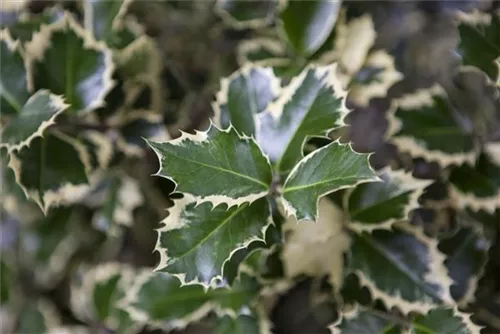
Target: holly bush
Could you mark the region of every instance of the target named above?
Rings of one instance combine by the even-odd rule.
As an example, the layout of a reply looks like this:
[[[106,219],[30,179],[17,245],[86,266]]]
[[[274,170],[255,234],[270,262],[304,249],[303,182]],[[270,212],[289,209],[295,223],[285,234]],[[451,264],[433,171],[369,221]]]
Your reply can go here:
[[[126,0],[26,1],[2,1],[0,104],[1,108],[1,333],[345,333],[497,333],[500,329],[499,241],[500,225],[500,14],[497,4],[425,2],[376,4],[319,0],[299,1],[130,1]]]

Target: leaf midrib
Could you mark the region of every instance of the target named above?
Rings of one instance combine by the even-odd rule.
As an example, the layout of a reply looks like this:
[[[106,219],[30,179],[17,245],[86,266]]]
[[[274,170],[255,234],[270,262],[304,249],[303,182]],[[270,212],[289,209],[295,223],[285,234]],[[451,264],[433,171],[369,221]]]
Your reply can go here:
[[[380,247],[374,242],[369,238],[364,235],[360,234],[358,236],[364,240],[367,243],[381,254],[396,268],[406,276],[412,280],[415,284],[421,288],[428,294],[434,297],[439,300],[441,300],[441,297],[435,294],[435,292],[427,287],[427,285],[423,284],[419,278],[402,266],[401,266],[399,262],[387,253],[384,249]]]
[[[234,171],[215,166],[206,164],[199,161],[193,160],[183,157],[177,155],[170,152],[168,152],[170,156],[174,157],[180,160],[184,160],[185,161],[194,163],[199,165],[202,166],[214,169],[220,171],[232,174],[237,176],[248,180],[258,184],[262,186],[267,190],[269,189],[269,185],[257,179],[255,179],[246,175],[235,172]]]
[[[374,208],[385,203],[406,195],[412,192],[414,190],[408,190],[395,196],[393,196],[388,199],[386,198],[381,201],[377,201],[370,205],[359,209],[351,213],[350,212],[351,219],[356,219],[355,215],[356,216]]]
[[[282,194],[299,190],[315,187],[322,184],[332,182],[339,180],[355,180],[362,179],[356,176],[349,176],[347,177],[338,177],[325,180],[305,185],[292,187],[286,188],[286,186]]]

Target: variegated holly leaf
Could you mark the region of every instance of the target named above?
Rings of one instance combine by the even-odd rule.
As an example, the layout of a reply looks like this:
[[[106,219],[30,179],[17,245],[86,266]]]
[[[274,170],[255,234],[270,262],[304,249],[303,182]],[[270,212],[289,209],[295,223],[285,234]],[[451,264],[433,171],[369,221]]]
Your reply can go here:
[[[2,112],[2,116],[12,114],[21,113],[23,107],[30,95],[27,84],[27,73],[25,67],[24,59],[20,49],[20,45],[18,41],[13,40],[8,30],[0,30],[0,56],[2,60],[2,65],[0,68],[0,107]]]
[[[250,136],[255,134],[256,123],[255,119],[258,113],[262,112],[268,105],[272,101],[277,98],[280,92],[280,81],[274,74],[272,68],[259,67],[249,64],[245,64],[242,68],[235,72],[230,76],[221,80],[220,86],[220,90],[216,95],[216,100],[213,104],[215,124],[222,128],[227,128],[232,124],[238,132]]]
[[[229,315],[223,317],[217,321],[216,326],[213,332],[215,334],[259,334],[261,333],[258,320],[254,317],[247,315],[241,315],[235,318]]]
[[[258,114],[258,127],[256,133],[256,138],[264,151],[276,165],[275,169],[280,173],[288,173],[300,160],[303,156],[303,146],[307,136],[326,136],[329,131],[344,124],[343,119],[348,111],[345,106],[345,92],[340,87],[335,75],[336,64],[322,67],[309,66],[298,76],[293,78],[289,85],[282,90],[278,98],[266,108],[264,112]]]
[[[478,159],[474,167],[468,164],[464,164],[452,170],[449,179],[451,184],[450,188],[451,196],[457,206],[461,208],[468,207],[476,211],[484,210],[492,214],[500,205],[500,167],[495,164],[488,156],[483,154]]]
[[[421,232],[406,226],[389,230],[382,230],[370,232],[353,233],[351,249],[348,267],[350,271],[356,274],[360,280],[361,285],[368,288],[373,300],[380,299],[388,308],[397,307],[405,314],[413,311],[418,312],[426,312],[437,305],[451,303],[449,292],[452,281],[447,275],[444,265],[445,256],[437,248],[437,241],[426,236]]]
[[[458,17],[460,23],[458,27],[460,35],[460,42],[458,48],[463,60],[464,64],[478,67],[488,75],[492,80],[496,80],[499,74],[498,69],[494,62],[500,55],[500,36],[498,32],[500,29],[500,13],[498,10],[491,14],[482,13],[476,10],[471,13],[459,13]]]
[[[430,310],[425,315],[417,315],[412,322],[412,333],[418,334],[441,333],[472,334],[477,334],[481,332],[481,327],[472,322],[470,318],[472,315],[461,312],[455,307],[441,307]]]
[[[45,333],[54,327],[59,326],[62,322],[61,318],[55,306],[48,300],[41,299],[25,303],[18,317],[18,323],[15,333],[24,333],[28,334],[35,333]]]
[[[182,280],[189,282],[195,280],[208,284],[214,279],[221,277],[223,265],[237,249],[246,247],[253,241],[259,240],[263,241],[265,230],[272,221],[269,206],[267,199],[262,198],[250,204],[244,204],[227,208],[223,206],[213,207],[211,203],[203,203],[196,206],[196,201],[192,196],[186,195],[182,199],[176,200],[174,205],[169,211],[169,216],[163,221],[164,225],[159,231],[156,249],[161,254],[161,260],[156,270],[165,271],[169,273],[182,275]]]
[[[0,128],[0,147],[5,147],[9,150],[18,150],[29,145],[34,138],[41,137],[49,126],[53,125],[57,116],[67,109],[69,105],[65,104],[63,98],[55,95],[46,90],[40,90],[29,98],[17,115],[10,120],[5,127]]]
[[[89,167],[89,160],[88,153],[83,145],[61,133],[50,133],[43,138],[39,137],[32,140],[29,147],[25,147],[11,154],[9,166],[14,172],[16,180],[28,197],[34,200],[45,214],[53,206],[74,201],[81,197],[88,190],[88,181],[86,171]]]
[[[276,36],[274,37],[260,37],[240,42],[237,49],[237,59],[240,66],[243,66],[249,62],[259,66],[280,67],[287,67],[291,65],[292,61],[289,56],[287,50],[286,43],[282,41]]]
[[[77,23],[73,17],[66,13],[62,19],[49,25],[42,26],[39,32],[34,35],[32,40],[26,44],[26,51],[32,76],[29,89],[35,90],[45,88],[56,94],[63,94],[73,111],[90,111],[102,106],[106,95],[110,91],[114,84],[111,78],[114,68],[111,50],[96,41]]]
[[[335,24],[341,3],[340,1],[310,0],[312,1],[288,1],[281,13],[281,18],[284,30],[287,38],[290,43],[298,53],[309,55],[318,50],[328,37]]]
[[[491,243],[487,240],[482,231],[472,227],[464,227],[450,237],[440,241],[439,248],[447,257],[445,264],[449,272],[449,276],[453,279],[454,283],[451,287],[451,296],[461,305],[466,305],[474,300],[478,282],[481,276],[488,257],[488,251]]]
[[[341,316],[336,323],[329,326],[331,334],[397,334],[403,333],[401,323],[398,323],[392,320],[392,317],[382,311],[358,305],[357,305],[351,310],[341,314]]]
[[[171,179],[177,183],[177,191],[193,195],[198,203],[205,202],[210,202],[215,206],[225,202],[229,207],[253,201],[267,194],[272,180],[272,174],[268,159],[263,154],[256,142],[252,138],[240,136],[233,128],[223,131],[212,124],[206,132],[197,131],[194,135],[183,133],[180,138],[162,143],[148,141],[149,145],[156,151],[161,163],[161,167],[157,175]]]
[[[87,130],[81,132],[77,138],[87,149],[89,153],[90,157],[90,163],[92,171],[100,170],[104,170],[108,168],[113,158],[115,153],[115,149],[113,140],[106,135],[106,133],[94,130]]]
[[[73,312],[83,321],[91,324],[96,322],[102,324],[108,329],[121,333],[137,333],[143,325],[139,322],[134,322],[124,310],[118,307],[118,302],[123,299],[127,290],[132,284],[135,274],[134,269],[124,264],[114,263],[105,263],[92,268],[82,268],[78,282],[74,283],[71,290],[71,304]]]
[[[408,214],[419,206],[418,199],[426,186],[430,185],[431,181],[414,179],[411,174],[402,170],[392,171],[386,168],[380,175],[382,182],[375,182],[360,184],[347,194],[346,209],[349,215],[349,227],[358,231],[371,231],[375,229],[390,229],[394,222],[408,219]]]
[[[278,6],[278,0],[248,0],[244,1],[234,0],[219,0],[216,2],[215,9],[216,13],[223,19],[224,23],[236,29],[258,28],[267,26],[272,22],[276,10]]]
[[[245,276],[244,280],[239,281],[240,285],[230,288],[212,288],[205,292],[203,285],[195,284],[182,285],[178,278],[167,273],[157,272],[151,273],[149,270],[138,276],[132,288],[128,290],[125,298],[122,302],[122,306],[134,320],[144,322],[157,327],[166,329],[183,328],[189,323],[200,319],[206,315],[212,310],[217,310],[219,314],[230,313],[238,313],[243,306],[251,304],[257,293],[259,288],[255,281],[251,277]]]
[[[35,33],[39,31],[41,26],[52,23],[60,19],[63,15],[63,11],[61,7],[56,5],[56,6],[46,8],[43,12],[38,14],[34,14],[27,12],[22,13],[22,17],[14,23],[8,25],[8,29],[11,34],[14,38],[19,40],[24,43],[30,41]]]
[[[96,40],[104,40],[108,45],[112,46],[115,38],[116,40],[116,32],[123,27],[123,22],[129,6],[132,1],[130,0],[115,0],[111,1],[103,0],[89,0],[84,2],[84,9],[85,29],[91,31]]]
[[[377,180],[376,174],[371,168],[368,161],[368,155],[354,152],[348,144],[344,145],[337,142],[333,142],[311,153],[301,160],[290,173],[283,186],[282,198],[285,209],[288,215],[293,215],[299,220],[311,220],[316,221],[318,216],[318,202],[321,197],[340,189],[351,187],[361,183]]]
[[[420,157],[430,161],[435,161],[443,167],[453,164],[460,164],[467,161],[473,162],[477,155],[473,135],[464,130],[455,120],[444,91],[439,85],[428,89],[423,89],[407,95],[395,101],[393,111],[389,113],[389,125],[388,136],[393,144],[402,152],[406,152],[415,158]]]

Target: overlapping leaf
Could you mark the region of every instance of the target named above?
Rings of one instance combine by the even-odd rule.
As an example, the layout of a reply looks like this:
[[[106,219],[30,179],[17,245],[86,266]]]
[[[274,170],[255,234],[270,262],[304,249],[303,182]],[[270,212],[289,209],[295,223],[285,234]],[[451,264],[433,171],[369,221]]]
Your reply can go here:
[[[12,118],[8,124],[0,129],[0,147],[6,147],[10,150],[18,150],[29,145],[34,138],[42,136],[47,127],[55,124],[55,118],[61,113],[69,107],[60,96],[53,95],[48,90],[41,90],[30,97],[16,116]]]
[[[369,231],[375,229],[390,228],[394,222],[407,219],[410,211],[418,207],[418,198],[422,193],[425,187],[430,184],[430,181],[414,179],[410,174],[403,171],[391,171],[387,169],[381,174],[382,182],[374,182],[361,184],[348,193],[346,209],[349,215],[349,227],[358,231],[364,230]]]
[[[459,13],[460,26],[458,27],[460,35],[459,53],[461,53],[464,64],[478,67],[488,75],[492,80],[496,80],[499,74],[497,66],[494,62],[500,55],[500,12],[498,11],[491,14],[481,13],[478,10],[471,13]]]
[[[123,25],[123,20],[129,6],[132,1],[130,0],[116,0],[112,1],[102,0],[89,0],[84,2],[85,29],[91,31],[96,40],[105,40],[108,45],[113,45],[114,39],[116,39],[116,33]]]
[[[124,298],[126,291],[130,287],[135,276],[134,270],[126,265],[117,263],[105,263],[81,272],[82,277],[80,282],[73,284],[71,292],[72,293],[71,300],[73,310],[81,320],[90,324],[94,322],[98,322],[102,324],[107,328],[122,333],[138,333],[142,325],[140,322],[134,322],[125,311],[118,307],[118,302]]]
[[[401,323],[392,322],[390,317],[386,317],[384,312],[360,306],[356,306],[353,310],[342,314],[340,319],[334,324],[329,327],[331,334],[391,334],[402,333]]]
[[[457,206],[462,208],[467,207],[477,211],[483,209],[492,214],[500,205],[500,167],[495,164],[488,156],[483,154],[478,159],[474,167],[468,164],[464,164],[452,170],[449,179],[451,183],[451,194],[454,199]]]
[[[222,315],[227,312],[231,314],[238,313],[242,307],[250,304],[257,294],[259,287],[254,279],[244,275],[240,276],[239,284],[230,289],[226,288],[212,288],[205,292],[203,285],[195,284],[181,285],[181,281],[177,277],[161,272],[152,273],[148,270],[138,277],[132,288],[128,292],[123,302],[123,306],[134,320],[145,322],[160,328],[183,328],[189,323],[203,317],[212,310],[217,310]]]
[[[215,114],[214,119],[215,124],[223,128],[227,128],[232,124],[238,132],[250,136],[255,134],[255,119],[258,113],[262,112],[270,102],[277,98],[280,91],[280,81],[274,74],[272,68],[259,67],[247,64],[239,70],[235,72],[230,76],[221,80],[220,89],[216,96],[216,101],[213,105]]]
[[[375,173],[371,168],[368,161],[368,155],[356,153],[351,149],[350,145],[344,145],[337,142],[333,142],[311,153],[296,165],[289,175],[284,184],[283,191],[283,202],[287,213],[296,217],[299,221],[304,219],[316,221],[318,215],[317,210],[317,203],[322,196],[340,189],[354,186],[361,183],[373,181],[377,179]]]
[[[23,55],[20,50],[20,45],[18,41],[14,41],[10,35],[9,31],[4,29],[0,31],[0,54],[2,61],[2,65],[0,69],[0,107],[2,111],[2,116],[6,115],[19,113],[22,111],[22,107],[26,102],[30,95],[28,91],[27,80],[27,75],[25,67]]]
[[[32,140],[30,146],[12,153],[9,165],[15,173],[16,180],[27,196],[31,198],[37,203],[44,213],[52,206],[77,200],[88,188],[88,181],[86,171],[89,165],[88,153],[83,145],[61,133],[51,133],[43,138],[39,137]]]
[[[103,105],[105,97],[114,84],[111,78],[114,67],[111,50],[96,41],[67,13],[62,19],[49,25],[42,26],[40,30],[26,46],[32,76],[30,85],[33,90],[45,88],[56,94],[63,94],[74,111],[90,111]]]
[[[367,287],[373,299],[380,299],[388,308],[397,307],[405,314],[412,311],[425,312],[438,305],[452,302],[449,292],[452,281],[447,275],[444,265],[444,255],[437,250],[437,240],[428,238],[423,233],[407,228],[375,231],[370,234],[365,232],[353,234],[349,266],[349,270],[355,273],[359,277],[361,285]]]
[[[320,48],[330,34],[335,24],[340,7],[340,1],[310,0],[312,1],[288,1],[285,7],[281,13],[281,17],[285,33],[290,43],[298,53],[310,55]]]
[[[161,254],[161,261],[156,269],[174,274],[183,274],[183,279],[189,282],[196,279],[207,284],[222,274],[222,267],[236,249],[245,247],[251,242],[257,240],[263,240],[265,229],[271,222],[270,211],[267,199],[262,198],[251,204],[243,204],[237,207],[226,208],[225,206],[212,207],[212,203],[204,203],[197,205],[195,199],[186,194],[183,199],[175,201],[174,207],[170,209],[169,215],[164,221],[164,226],[160,229],[156,249]]]
[[[225,23],[237,29],[253,28],[257,28],[265,26],[271,23],[279,1],[275,0],[251,0],[247,1],[229,0],[218,0],[215,7],[216,12],[221,16]]]
[[[439,248],[447,257],[445,264],[454,283],[451,287],[451,296],[460,304],[465,305],[474,300],[474,297],[480,277],[487,259],[487,255],[490,244],[482,232],[475,228],[469,227],[464,227],[458,231],[451,237],[440,241]]]
[[[253,139],[246,137],[241,137],[232,127],[226,131],[219,130],[216,126],[212,125],[206,132],[198,132],[194,135],[184,133],[180,138],[163,143],[149,142],[150,146],[156,151],[161,162],[161,167],[157,175],[173,179],[177,184],[177,191],[193,195],[199,203],[209,201],[216,206],[224,202],[230,206],[251,202],[267,194],[272,177],[269,162]]]
[[[477,153],[472,134],[464,130],[454,119],[444,92],[441,87],[435,86],[429,89],[424,89],[405,96],[395,102],[394,111],[390,113],[388,136],[391,142],[397,146],[400,151],[409,153],[414,157],[421,157],[428,160],[437,162],[443,167],[453,164],[460,164],[467,161],[471,162],[475,160]]]
[[[336,65],[320,67],[309,66],[298,76],[292,79],[291,83],[281,91],[280,96],[262,112],[258,116],[258,126],[256,134],[256,139],[270,158],[276,165],[275,169],[281,173],[288,173],[303,156],[302,148],[307,136],[325,136],[333,128],[343,125],[343,119],[347,112],[345,105],[345,93],[341,88],[335,76]]]

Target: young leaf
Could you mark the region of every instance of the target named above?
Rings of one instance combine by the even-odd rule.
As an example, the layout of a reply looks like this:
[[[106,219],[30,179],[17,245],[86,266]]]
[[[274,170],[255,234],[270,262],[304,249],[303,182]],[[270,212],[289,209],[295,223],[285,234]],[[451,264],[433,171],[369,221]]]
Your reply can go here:
[[[322,67],[309,66],[298,76],[292,79],[291,83],[281,91],[280,96],[266,108],[264,112],[258,114],[258,126],[256,133],[257,140],[264,150],[276,164],[275,169],[281,173],[289,172],[303,156],[303,146],[307,136],[325,136],[331,130],[344,124],[343,119],[348,111],[345,106],[345,98],[346,92],[341,89],[335,75],[336,64]]]
[[[486,73],[492,80],[496,80],[499,74],[498,69],[494,62],[500,55],[500,36],[498,32],[500,29],[500,12],[497,11],[492,14],[482,13],[476,10],[471,13],[459,13],[458,17],[460,22],[459,28],[460,38],[459,50],[462,56],[463,62],[466,65],[476,66]]]
[[[393,171],[387,169],[381,173],[382,182],[376,182],[360,184],[347,194],[347,199],[346,208],[350,219],[349,227],[357,231],[371,231],[375,229],[390,229],[394,222],[408,219],[409,212],[419,206],[418,199],[425,187],[429,185],[432,181],[415,179],[408,173],[401,170],[397,171]]]
[[[5,147],[10,151],[15,150],[19,150],[24,147],[29,146],[31,141],[35,138],[43,136],[44,131],[50,126],[55,124],[55,118],[70,106],[65,104],[62,97],[54,95],[46,90],[40,90],[29,98],[17,115],[4,127],[0,128],[0,147]]]
[[[195,135],[184,133],[180,138],[162,143],[148,141],[149,145],[155,150],[161,163],[161,167],[157,175],[171,179],[178,184],[177,191],[193,195],[198,203],[205,202],[210,202],[215,206],[222,203],[228,204],[229,207],[253,201],[267,194],[272,178],[270,165],[268,159],[264,156],[256,142],[250,138],[241,136],[232,128],[221,130],[212,124],[206,132],[197,131]]]
[[[472,134],[468,133],[455,122],[451,109],[448,103],[443,89],[439,86],[434,86],[429,89],[424,89],[405,96],[395,102],[393,109],[389,114],[389,123],[388,136],[391,142],[402,152],[408,152],[413,158],[421,157],[428,160],[437,162],[443,167],[453,164],[460,164],[467,161],[472,163],[477,155]]]
[[[278,0],[252,0],[248,1],[230,0],[219,0],[216,2],[215,9],[216,13],[221,17],[226,24],[237,29],[258,28],[263,27],[271,23],[275,11],[278,4]]]
[[[256,115],[264,110],[270,102],[274,100],[280,92],[280,81],[274,74],[272,68],[259,67],[249,64],[247,64],[227,78],[222,79],[220,85],[220,90],[216,95],[216,101],[213,105],[214,113],[214,123],[221,128],[226,129],[232,124],[238,132],[250,136],[255,134],[255,121]]]
[[[78,283],[73,283],[71,291],[71,304],[73,312],[83,321],[91,323],[96,322],[103,324],[107,328],[122,333],[137,333],[142,326],[141,322],[133,322],[128,313],[118,307],[118,302],[124,297],[127,290],[132,284],[135,273],[133,269],[123,264],[115,263],[105,263],[92,268],[82,268],[82,277]]]
[[[272,222],[268,203],[266,198],[260,199],[250,205],[246,203],[239,206],[227,209],[223,206],[213,207],[211,203],[204,203],[197,205],[195,199],[188,195],[181,199],[176,200],[174,206],[169,211],[169,216],[163,221],[164,226],[158,230],[158,240],[155,248],[160,254],[161,258],[156,270],[164,271],[173,274],[180,274],[183,282],[197,280],[203,283],[208,284],[216,278],[221,278],[223,265],[237,249],[245,247],[253,241],[258,240],[263,240],[265,229]]]
[[[84,2],[84,7],[85,29],[91,31],[96,40],[103,40],[107,42],[107,44],[112,44],[116,31],[122,27],[124,18],[127,12],[129,6],[132,1],[130,0],[115,0],[111,1],[105,0],[89,0]]]
[[[167,329],[178,328],[183,328],[189,323],[200,319],[213,310],[222,307],[234,307],[239,308],[243,305],[248,305],[257,293],[256,286],[252,284],[248,285],[244,284],[233,289],[221,288],[205,291],[203,285],[193,284],[182,285],[178,278],[165,273],[159,272],[152,273],[147,270],[138,276],[132,288],[128,290],[125,298],[122,302],[123,307],[135,321],[146,322],[156,327]]]
[[[340,1],[311,0],[309,1],[288,1],[285,8],[281,13],[282,24],[287,38],[296,51],[301,54],[309,55],[318,50],[328,37],[335,24],[341,4]]]
[[[89,156],[83,145],[61,133],[48,134],[44,138],[38,137],[32,140],[30,146],[12,153],[9,166],[14,172],[17,181],[27,196],[31,198],[37,203],[44,213],[52,206],[78,199],[88,188],[88,182],[86,171],[89,167]]]
[[[329,326],[331,334],[390,334],[402,333],[400,324],[393,321],[381,311],[357,305],[354,309],[348,312],[343,313],[336,323]]]
[[[5,115],[20,113],[22,111],[22,107],[26,102],[30,95],[28,91],[27,80],[27,76],[23,56],[20,50],[20,46],[19,42],[13,40],[8,30],[4,29],[0,31],[0,57],[2,60],[2,65],[0,68],[0,108],[2,112],[2,116]]]
[[[466,305],[474,300],[478,282],[481,276],[487,260],[487,256],[490,244],[484,236],[482,231],[472,227],[464,227],[458,231],[451,237],[440,241],[439,248],[442,252],[448,256],[445,263],[450,275],[454,282],[451,288],[451,296],[461,305]]]
[[[40,30],[26,46],[31,81],[28,81],[29,89],[34,90],[44,88],[55,94],[62,94],[71,105],[72,109],[76,111],[90,111],[104,105],[104,98],[113,86],[112,75],[114,68],[111,51],[102,44],[95,41],[75,20],[70,14],[66,13],[62,19],[49,25],[42,26]]]
[[[338,142],[333,142],[311,153],[300,161],[290,173],[284,184],[282,201],[288,215],[294,215],[299,221],[304,219],[316,221],[318,216],[317,209],[319,199],[325,195],[340,189],[354,186],[358,184],[377,180],[376,174],[371,168],[368,161],[368,155],[360,154],[353,151],[349,145],[343,145]]]
[[[492,214],[500,205],[500,167],[493,163],[489,157],[483,154],[478,159],[474,167],[468,164],[464,164],[452,170],[449,179],[451,184],[450,188],[451,196],[454,200],[457,206],[461,208],[468,207],[476,211],[483,209]]]
[[[370,234],[365,232],[353,234],[349,266],[349,270],[355,273],[360,280],[361,285],[368,288],[373,300],[380,299],[388,308],[397,307],[405,314],[412,311],[421,312],[426,312],[436,306],[445,303],[451,303],[449,292],[452,281],[447,275],[443,262],[446,257],[437,250],[437,241],[426,237],[423,233],[409,227],[395,229],[390,231],[386,230],[374,231]]]
[[[414,318],[412,325],[412,333],[418,334],[439,333],[474,334],[479,334],[481,331],[481,327],[473,323],[470,318],[471,314],[466,314],[460,311],[456,308],[446,307],[439,307],[441,308],[432,309],[424,315],[419,315]]]

